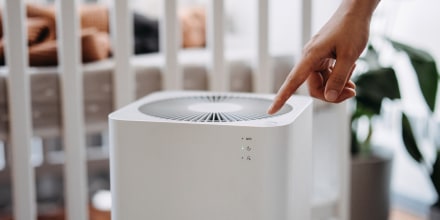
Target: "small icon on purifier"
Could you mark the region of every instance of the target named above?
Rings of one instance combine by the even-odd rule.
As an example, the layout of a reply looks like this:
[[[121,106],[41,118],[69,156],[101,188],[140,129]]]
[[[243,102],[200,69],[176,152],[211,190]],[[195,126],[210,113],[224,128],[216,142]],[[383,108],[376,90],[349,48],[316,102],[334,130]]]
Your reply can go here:
[[[246,137],[247,142],[248,141],[252,140],[252,138],[250,137]]]
[[[246,160],[250,160],[249,161],[251,160],[251,156],[247,156]]]
[[[253,149],[249,146],[247,146],[246,149],[247,151],[251,151]]]

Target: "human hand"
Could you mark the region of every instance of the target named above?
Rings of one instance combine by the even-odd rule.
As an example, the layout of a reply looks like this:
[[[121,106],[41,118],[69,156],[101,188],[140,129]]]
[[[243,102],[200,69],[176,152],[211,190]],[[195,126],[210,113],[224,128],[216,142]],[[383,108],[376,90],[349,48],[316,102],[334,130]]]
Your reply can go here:
[[[358,8],[354,9],[353,4],[342,4],[332,17],[312,39],[308,42],[304,48],[302,57],[297,65],[291,71],[275,98],[274,102],[267,112],[270,114],[274,114],[282,107],[287,100],[307,78],[310,96],[329,102],[338,103],[355,96],[355,85],[350,79],[352,73],[355,67],[355,63],[366,46],[368,39],[371,14],[355,13],[363,8]]]

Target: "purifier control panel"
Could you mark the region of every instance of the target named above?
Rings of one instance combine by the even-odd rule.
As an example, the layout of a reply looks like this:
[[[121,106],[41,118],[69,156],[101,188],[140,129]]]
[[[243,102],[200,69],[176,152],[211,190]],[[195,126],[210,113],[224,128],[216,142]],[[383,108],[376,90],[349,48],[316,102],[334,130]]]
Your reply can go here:
[[[245,161],[251,161],[255,159],[254,156],[255,149],[254,148],[254,141],[252,137],[246,136],[242,136],[244,137],[241,137],[240,147],[241,153],[241,159]]]

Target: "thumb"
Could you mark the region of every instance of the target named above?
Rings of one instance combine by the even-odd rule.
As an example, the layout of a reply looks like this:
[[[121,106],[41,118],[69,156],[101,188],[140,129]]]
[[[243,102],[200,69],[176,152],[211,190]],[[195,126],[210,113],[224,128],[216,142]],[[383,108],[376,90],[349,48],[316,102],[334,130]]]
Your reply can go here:
[[[332,72],[330,75],[325,88],[325,99],[328,101],[332,102],[336,101],[339,96],[344,88],[355,64],[351,59],[341,59],[337,60],[334,68]]]

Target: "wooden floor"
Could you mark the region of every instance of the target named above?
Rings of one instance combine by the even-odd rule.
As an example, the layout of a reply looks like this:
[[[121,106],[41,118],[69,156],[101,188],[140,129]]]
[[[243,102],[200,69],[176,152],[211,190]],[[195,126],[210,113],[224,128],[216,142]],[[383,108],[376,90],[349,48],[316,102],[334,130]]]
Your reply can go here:
[[[391,213],[390,218],[389,220],[426,220],[428,219],[418,216],[412,214],[401,210],[395,209],[393,209]],[[95,212],[95,218],[91,219],[94,220],[110,220],[110,213],[100,212]]]
[[[389,220],[427,220],[427,219],[401,210],[395,209],[393,209],[391,213],[390,218]],[[91,220],[110,220],[110,213],[108,212],[100,212],[93,209],[91,209],[91,212],[92,216]]]
[[[393,209],[391,213],[390,218],[389,220],[427,220],[427,219],[401,210],[395,209]],[[90,210],[90,220],[110,220],[110,212],[107,212],[99,211],[91,207]],[[41,216],[40,215],[38,219],[63,220],[65,219],[64,211],[60,210],[57,211],[52,213],[48,213],[47,215]],[[0,220],[13,220],[12,216],[0,216]]]
[[[395,209],[391,212],[390,220],[426,220],[428,219],[418,216],[412,214],[401,210]]]
[[[394,209],[391,211],[390,220],[427,220],[426,218],[409,213],[408,212],[397,209]],[[97,212],[95,211],[93,218],[90,220],[110,220],[110,213],[102,212]]]

